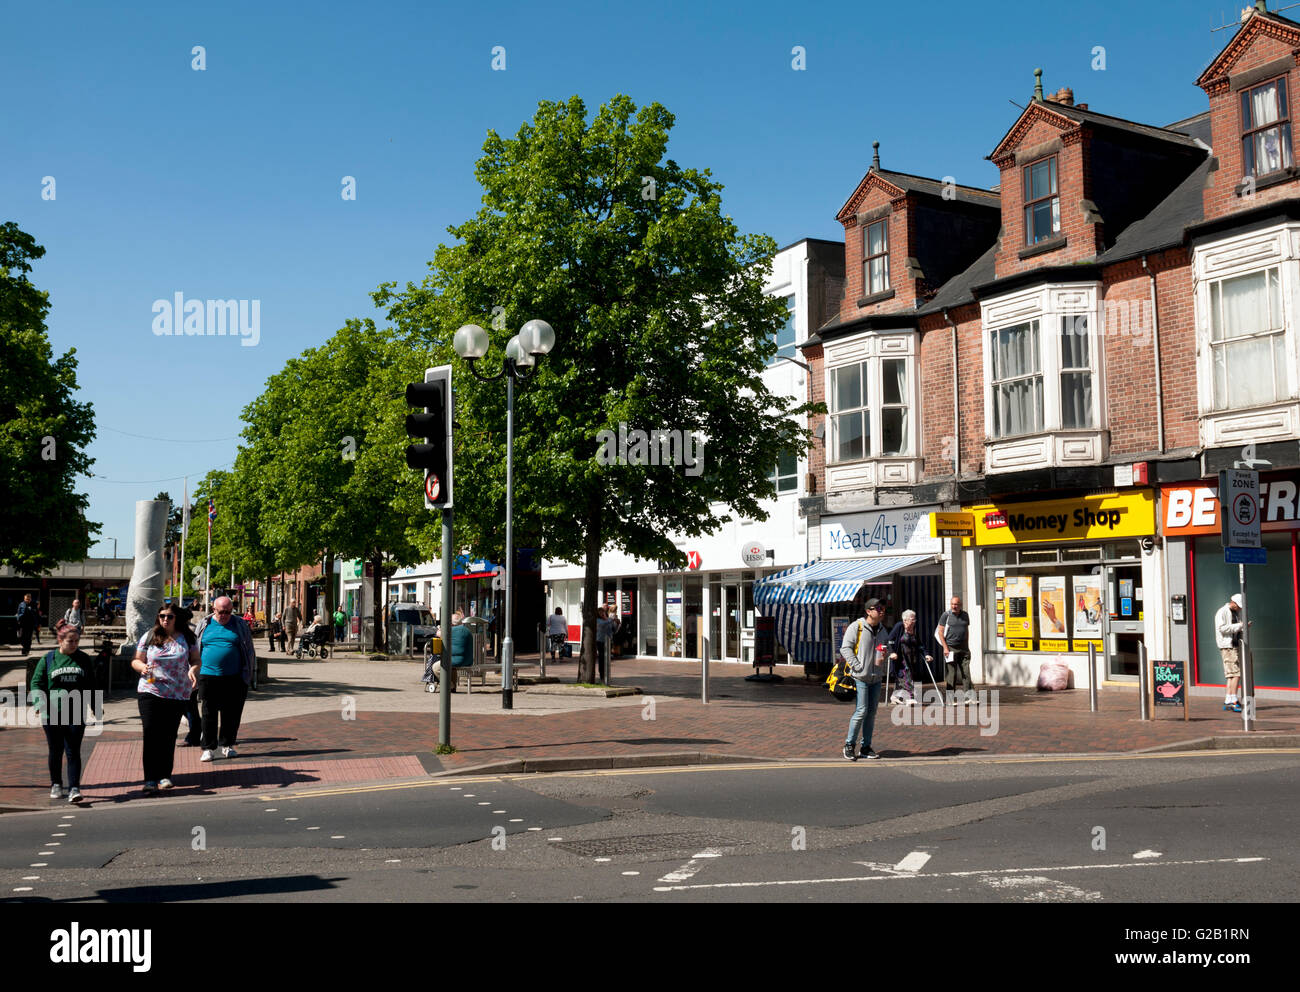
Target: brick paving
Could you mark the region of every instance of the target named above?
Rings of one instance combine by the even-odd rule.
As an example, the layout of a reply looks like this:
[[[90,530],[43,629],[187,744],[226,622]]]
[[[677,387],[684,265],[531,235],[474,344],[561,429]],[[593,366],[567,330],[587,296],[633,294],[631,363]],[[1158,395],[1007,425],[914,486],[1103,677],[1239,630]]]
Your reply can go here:
[[[750,669],[731,664],[710,664],[710,704],[700,703],[698,665],[636,660],[615,662],[615,683],[642,687],[645,695],[633,706],[624,701],[542,715],[518,711],[464,712],[463,693],[453,703],[452,738],[456,754],[433,757],[437,742],[436,697],[419,692],[419,669],[412,667],[407,711],[361,711],[345,720],[330,698],[317,712],[244,722],[237,758],[200,766],[197,749],[177,749],[175,794],[216,795],[233,791],[410,778],[438,771],[462,771],[506,761],[705,753],[759,758],[837,760],[853,705],[834,700],[819,682],[804,681],[801,669],[783,669],[784,683],[766,684],[745,681]],[[999,687],[996,735],[981,735],[977,707],[942,708],[949,722],[958,713],[966,725],[893,725],[891,706],[880,707],[873,744],[885,758],[1131,752],[1217,737],[1242,737],[1240,715],[1224,712],[1219,697],[1192,696],[1190,722],[1184,723],[1179,709],[1156,707],[1153,721],[1140,722],[1134,689],[1100,689],[1100,713],[1090,714],[1086,690],[1042,694],[1032,689]],[[49,804],[43,735],[38,728],[7,728],[0,735],[0,808],[41,808]],[[120,801],[140,794],[140,740],[137,732],[118,731],[85,740],[84,791],[88,797]],[[1261,699],[1256,740],[1300,732],[1300,701]],[[572,682],[575,664],[553,666],[550,673]],[[918,722],[940,710],[924,706],[907,708]]]

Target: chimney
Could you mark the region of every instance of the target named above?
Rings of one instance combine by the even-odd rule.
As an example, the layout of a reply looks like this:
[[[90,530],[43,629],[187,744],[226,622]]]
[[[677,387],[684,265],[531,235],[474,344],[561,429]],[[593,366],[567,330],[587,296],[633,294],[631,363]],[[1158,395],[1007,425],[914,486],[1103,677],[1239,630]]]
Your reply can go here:
[[[1046,98],[1047,102],[1052,102],[1067,106],[1074,106],[1074,95],[1072,89],[1063,86],[1061,89]]]

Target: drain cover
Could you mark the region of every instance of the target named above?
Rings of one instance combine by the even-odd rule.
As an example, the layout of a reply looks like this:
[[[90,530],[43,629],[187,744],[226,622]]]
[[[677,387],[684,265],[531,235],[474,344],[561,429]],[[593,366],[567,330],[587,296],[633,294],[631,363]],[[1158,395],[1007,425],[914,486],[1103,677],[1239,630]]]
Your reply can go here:
[[[685,852],[690,855],[706,848],[722,848],[736,846],[729,839],[698,832],[680,832],[558,842],[553,846],[581,856],[598,857]]]

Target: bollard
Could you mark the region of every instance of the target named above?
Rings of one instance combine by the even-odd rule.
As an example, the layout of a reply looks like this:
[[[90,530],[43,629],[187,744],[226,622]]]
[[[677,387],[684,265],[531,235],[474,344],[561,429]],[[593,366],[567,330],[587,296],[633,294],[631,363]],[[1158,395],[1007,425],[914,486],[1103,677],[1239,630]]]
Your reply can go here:
[[[614,684],[613,680],[612,667],[613,658],[612,651],[612,636],[605,639],[605,684],[610,687]]]
[[[1096,652],[1095,645],[1089,640],[1088,647],[1088,681],[1090,700],[1090,712],[1097,712],[1098,706],[1098,701],[1095,666],[1096,662]]]
[[[1144,721],[1150,720],[1150,703],[1147,682],[1147,658],[1144,640],[1138,640],[1140,708],[1140,719]]]

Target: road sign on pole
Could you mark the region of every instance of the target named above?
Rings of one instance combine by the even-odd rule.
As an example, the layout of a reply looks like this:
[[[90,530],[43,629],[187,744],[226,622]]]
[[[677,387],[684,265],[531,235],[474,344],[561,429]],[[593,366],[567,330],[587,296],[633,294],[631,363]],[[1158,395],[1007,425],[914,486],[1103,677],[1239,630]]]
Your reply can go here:
[[[1260,539],[1259,472],[1252,470],[1231,469],[1219,471],[1219,490],[1221,533],[1226,563],[1237,563],[1241,602],[1240,619],[1242,631],[1239,653],[1241,669],[1241,693],[1244,731],[1255,730],[1253,661],[1251,650],[1250,620],[1246,595],[1247,587],[1245,564],[1264,564],[1267,556]]]

